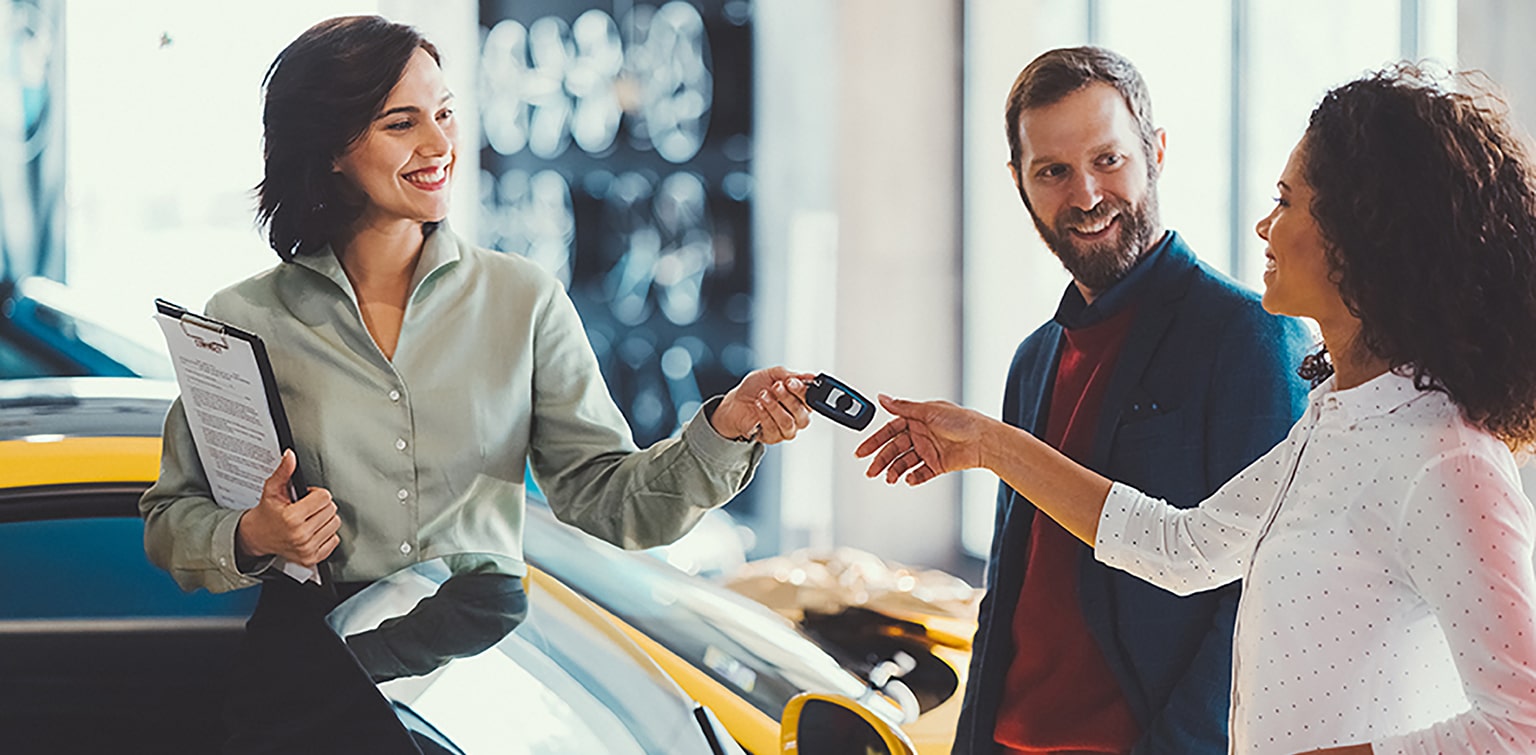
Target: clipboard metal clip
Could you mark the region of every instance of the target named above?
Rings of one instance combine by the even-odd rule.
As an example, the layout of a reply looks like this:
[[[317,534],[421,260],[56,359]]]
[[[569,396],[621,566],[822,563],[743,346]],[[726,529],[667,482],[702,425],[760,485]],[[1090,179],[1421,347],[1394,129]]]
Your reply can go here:
[[[197,347],[217,354],[221,353],[229,348],[227,337],[222,327],[204,320],[189,313],[181,316],[181,329],[184,335],[191,339]],[[189,325],[196,329],[208,332],[200,335],[189,328]]]

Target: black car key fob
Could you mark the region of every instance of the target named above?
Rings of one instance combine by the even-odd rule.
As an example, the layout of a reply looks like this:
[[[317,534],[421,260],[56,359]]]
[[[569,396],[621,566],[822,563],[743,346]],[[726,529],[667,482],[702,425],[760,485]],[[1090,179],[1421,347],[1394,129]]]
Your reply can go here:
[[[875,412],[874,404],[847,385],[829,375],[821,373],[808,385],[806,392],[806,402],[810,408],[840,424],[855,430],[862,430],[870,424]]]

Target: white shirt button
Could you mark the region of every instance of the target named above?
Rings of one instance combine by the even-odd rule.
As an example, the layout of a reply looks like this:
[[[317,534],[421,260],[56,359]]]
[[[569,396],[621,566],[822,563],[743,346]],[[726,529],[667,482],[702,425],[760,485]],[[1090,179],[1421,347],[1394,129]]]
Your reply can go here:
[[[409,496],[409,492],[405,489],[401,489],[397,491],[397,496],[400,501],[405,501]]]
[[[397,402],[400,398],[401,394],[398,390],[389,390],[388,396],[391,401]]]
[[[408,554],[412,551],[412,546],[408,543],[402,543],[400,546],[400,552],[403,554]]]
[[[403,439],[397,439],[395,446],[397,450],[404,451],[407,446],[406,440],[402,438]]]
[[[219,560],[220,565],[226,567],[228,566],[228,562],[227,558],[221,557]]]

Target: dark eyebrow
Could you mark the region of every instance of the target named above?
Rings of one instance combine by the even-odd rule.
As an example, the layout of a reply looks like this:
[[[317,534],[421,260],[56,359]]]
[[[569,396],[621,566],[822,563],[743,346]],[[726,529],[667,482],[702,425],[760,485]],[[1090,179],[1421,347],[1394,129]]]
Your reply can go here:
[[[1097,154],[1101,154],[1112,151],[1120,151],[1119,147],[1115,142],[1111,141],[1092,147],[1089,151]],[[1044,164],[1051,164],[1061,162],[1052,156],[1045,156],[1031,160],[1030,167],[1031,169]]]
[[[419,113],[420,109],[414,106],[401,106],[384,111],[374,118],[375,121],[387,118],[394,115],[401,114],[412,114]]]
[[[419,108],[415,106],[401,106],[386,110],[375,117],[375,121],[389,117],[398,114],[415,114],[421,112]],[[454,96],[452,92],[445,92],[439,101],[439,105],[444,104],[453,99]]]
[[[1283,181],[1277,181],[1277,187],[1284,191],[1290,191],[1291,187]]]

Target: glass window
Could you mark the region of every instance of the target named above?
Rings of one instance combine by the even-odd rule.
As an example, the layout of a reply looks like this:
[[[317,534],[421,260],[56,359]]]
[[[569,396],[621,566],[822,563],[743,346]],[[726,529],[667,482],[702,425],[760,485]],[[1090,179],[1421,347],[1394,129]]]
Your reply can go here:
[[[143,523],[136,514],[140,488],[120,492],[104,491],[103,486],[82,485],[0,492],[0,574],[8,577],[0,581],[0,621],[55,619],[79,628],[89,628],[89,622],[113,619],[216,618],[237,630],[254,607],[257,590],[244,590],[218,594],[182,592],[166,572],[152,565],[143,551]]]
[[[1243,167],[1240,189],[1239,240],[1244,244],[1234,276],[1260,288],[1265,244],[1251,229],[1271,208],[1277,181],[1291,150],[1305,129],[1308,115],[1328,89],[1400,59],[1400,0],[1364,0],[1342,3],[1332,0],[1300,0],[1286,4],[1250,3],[1249,70],[1246,74]]]
[[[1230,0],[1193,0],[1179,4],[1180,13],[1170,15],[1166,5],[1127,0],[1100,0],[1098,43],[1120,52],[1135,63],[1146,81],[1152,98],[1155,123],[1166,131],[1167,147],[1164,171],[1158,183],[1161,213],[1166,227],[1178,231],[1204,260],[1223,270],[1229,262],[1231,193],[1226,187],[1230,186],[1232,154],[1231,113],[1233,71],[1231,38],[1232,16]],[[1199,40],[1193,44],[1170,44],[1170,35],[1147,32],[1173,24],[1179,26],[1178,39]]]
[[[32,378],[78,374],[78,369],[62,363],[39,351],[34,344],[24,340],[22,336],[0,322],[0,379]]]

